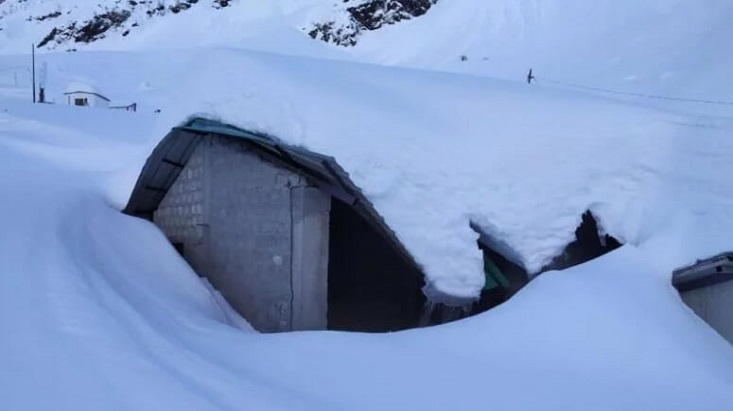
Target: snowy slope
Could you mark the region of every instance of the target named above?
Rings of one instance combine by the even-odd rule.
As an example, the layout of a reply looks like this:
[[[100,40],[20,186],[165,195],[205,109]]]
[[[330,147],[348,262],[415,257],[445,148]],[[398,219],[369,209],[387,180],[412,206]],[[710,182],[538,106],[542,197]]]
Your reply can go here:
[[[356,44],[366,33],[425,14],[438,0],[348,0],[344,1],[324,0],[174,0],[138,1],[102,0],[98,2],[45,0],[35,1],[11,0],[0,4],[0,52],[19,52],[28,48],[33,42],[42,50],[73,50],[94,48],[131,49],[157,47],[201,46],[210,44],[223,45],[251,46],[263,40],[267,43],[288,33],[290,41],[304,44],[312,39],[345,46]],[[291,51],[299,48],[290,46]]]
[[[492,1],[470,0],[452,0],[439,3],[426,15],[418,19],[372,33],[357,45],[357,51],[371,60],[391,64],[454,70],[521,80],[532,66],[537,75],[560,81],[632,92],[669,94],[690,97],[733,100],[733,84],[729,80],[729,74],[733,68],[733,45],[729,42],[733,35],[733,3],[727,0],[710,0],[702,3],[696,0],[653,1],[583,0],[498,0]],[[463,54],[468,61],[460,61]]]
[[[98,36],[81,33],[82,43],[59,34],[42,49],[75,49],[134,50],[156,48],[181,48],[214,45],[244,47],[297,54],[320,55],[386,64],[462,72],[521,80],[532,66],[541,80],[549,80],[635,93],[649,93],[699,99],[732,100],[733,86],[728,77],[733,68],[733,24],[733,3],[727,0],[709,0],[701,4],[698,0],[650,1],[641,3],[631,0],[601,0],[590,2],[582,0],[456,0],[435,2],[431,0],[391,0],[373,14],[377,30],[360,30],[354,47],[328,46],[309,37],[314,27],[331,26],[330,32],[350,33],[356,21],[349,9],[381,2],[366,0],[343,2],[331,0],[229,0],[223,8],[220,1],[206,0],[192,3],[187,0],[172,0],[128,2],[105,0],[95,2],[46,0],[23,2],[9,0],[0,5],[0,52],[25,53],[32,42],[39,43],[51,32],[75,24],[77,33],[97,16],[107,13],[129,14],[124,21]],[[409,10],[429,10],[416,18],[396,18],[389,10],[398,9],[403,4],[419,4]],[[87,36],[95,40],[87,45]],[[319,32],[318,39],[328,40]]]
[[[191,41],[200,46],[212,41],[234,44],[256,33],[266,35],[266,31],[295,31],[288,25],[288,30],[282,30],[278,21],[284,19],[279,6],[269,2],[239,2],[203,0],[199,2],[174,0],[123,2],[116,0],[106,0],[97,2],[41,0],[32,2],[9,1],[0,5],[0,50],[5,53],[26,51],[33,42],[42,50],[73,50],[94,47],[101,43],[108,47],[124,44],[126,48],[165,46],[184,46]],[[300,10],[313,0],[289,2],[296,10]],[[271,28],[258,23],[265,17]]]

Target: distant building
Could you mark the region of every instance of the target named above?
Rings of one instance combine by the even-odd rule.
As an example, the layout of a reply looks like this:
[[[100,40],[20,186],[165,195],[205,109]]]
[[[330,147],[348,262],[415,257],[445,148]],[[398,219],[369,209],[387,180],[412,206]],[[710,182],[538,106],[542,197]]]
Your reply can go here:
[[[697,315],[705,321],[721,335],[733,344],[733,251],[697,261],[695,264],[675,270],[673,274],[673,284],[680,293],[683,300]]]
[[[109,108],[110,100],[92,86],[88,84],[77,82],[69,84],[64,94],[67,98],[68,105],[86,107],[105,108]]]

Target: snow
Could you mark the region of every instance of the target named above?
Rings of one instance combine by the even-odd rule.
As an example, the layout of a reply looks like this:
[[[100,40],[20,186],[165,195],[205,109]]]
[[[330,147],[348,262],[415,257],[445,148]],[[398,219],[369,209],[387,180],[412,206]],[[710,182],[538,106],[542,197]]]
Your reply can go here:
[[[96,88],[91,85],[85,83],[79,82],[73,82],[68,85],[66,89],[65,94],[77,93],[81,93],[100,94],[100,93]]]
[[[583,0],[501,0],[489,1],[467,0],[440,1],[423,17],[370,33],[357,45],[355,53],[381,63],[465,72],[518,80],[522,80],[531,66],[538,76],[561,81],[633,92],[679,95],[683,97],[705,97],[731,100],[732,88],[725,75],[733,69],[733,47],[727,39],[733,38],[733,25],[729,24],[733,9],[733,3],[727,0],[709,0],[702,7],[697,0],[652,1],[643,2],[606,0],[587,1]],[[461,61],[461,55],[468,56],[468,61]]]
[[[200,8],[142,27],[134,40],[91,44],[92,52],[39,54],[39,64],[47,63],[46,96],[58,102],[70,81],[97,85],[116,101],[138,102],[138,113],[28,104],[27,56],[0,54],[0,193],[0,223],[8,235],[0,236],[0,370],[0,405],[0,409],[46,410],[213,409],[514,410],[725,409],[733,400],[733,348],[686,308],[669,282],[672,268],[732,248],[733,212],[733,118],[728,108],[617,98],[558,87],[424,69],[458,70],[443,60],[441,37],[456,31],[468,50],[495,39],[517,39],[495,56],[497,71],[468,71],[508,78],[526,69],[526,55],[570,42],[562,54],[536,53],[541,73],[611,87],[633,78],[642,90],[732,100],[733,91],[724,80],[731,61],[727,42],[696,47],[703,38],[725,39],[730,27],[715,23],[732,14],[724,1],[711,1],[705,8],[686,0],[632,6],[632,2],[573,3],[565,8],[553,1],[515,2],[440,1],[426,16],[367,35],[357,48],[346,52],[306,39],[292,26],[309,13],[325,13],[322,3],[305,1],[269,8],[258,2],[236,4],[261,11],[227,22],[261,19],[250,28],[182,38],[202,47],[181,48],[163,34],[183,33],[190,22],[207,28],[221,10]],[[200,280],[151,223],[120,214],[147,155],[170,128],[197,114],[268,134],[335,157],[420,264],[434,287],[456,296],[475,296],[483,284],[481,257],[470,222],[477,224],[531,271],[537,271],[569,242],[584,210],[592,210],[605,231],[626,243],[621,249],[584,265],[539,276],[510,301],[482,315],[442,326],[384,335],[325,332],[259,335],[228,307],[215,289]],[[16,51],[26,35],[15,16],[0,30],[0,51]],[[389,67],[351,62],[350,52],[362,60],[421,68]],[[622,29],[656,15],[647,31]],[[242,44],[216,47],[229,32]],[[597,47],[599,39],[616,41],[613,51]],[[675,44],[680,22],[687,23],[684,40]],[[424,43],[414,41],[432,24],[431,36]],[[374,57],[379,43],[390,53]],[[474,25],[456,23],[471,14]]]
[[[0,328],[0,364],[11,373],[0,373],[0,401],[3,409],[58,410],[98,409],[119,410],[286,409],[441,410],[454,407],[461,410],[504,409],[559,409],[572,410],[665,409],[669,410],[724,409],[731,400],[733,350],[680,302],[664,273],[648,265],[644,253],[630,246],[585,266],[540,277],[507,304],[478,317],[444,326],[388,335],[330,333],[255,335],[232,327],[211,292],[202,284],[152,224],[120,214],[104,193],[111,177],[140,155],[129,147],[146,145],[139,134],[145,127],[129,121],[127,114],[114,112],[100,119],[90,111],[59,107],[38,108],[3,100],[8,112],[1,115],[3,176],[0,187],[8,201],[0,203],[3,227],[14,236],[3,236],[0,245],[4,276],[0,276]],[[61,127],[72,122],[106,128],[110,121],[128,124],[123,128],[110,127],[108,135],[95,135]],[[75,159],[67,157],[67,145],[89,151]],[[23,140],[34,150],[18,150],[5,142]],[[89,162],[105,153],[107,162]],[[46,126],[58,127],[49,139]]]
[[[48,95],[53,97],[54,83],[66,84],[65,76],[80,75],[106,87],[111,93],[138,102],[139,111],[162,110],[147,133],[149,151],[173,127],[195,114],[219,119],[246,128],[261,131],[336,158],[372,202],[440,291],[459,296],[475,296],[483,285],[482,256],[474,244],[478,236],[469,226],[473,221],[515,253],[528,270],[536,273],[570,242],[584,210],[593,209],[605,230],[625,243],[640,246],[654,239],[652,235],[662,227],[680,237],[682,251],[666,258],[669,269],[695,258],[698,253],[716,253],[732,246],[725,233],[733,226],[729,178],[733,145],[728,137],[732,124],[726,117],[691,117],[542,87],[481,78],[227,49],[201,49],[197,51],[137,54],[113,53],[82,55],[51,55],[40,57],[49,64]],[[689,221],[689,227],[670,225],[667,221]],[[128,192],[114,200],[122,206],[127,200]],[[137,176],[130,172],[130,188]],[[695,197],[679,195],[694,190]],[[105,70],[91,70],[105,64]]]
[[[60,1],[56,0],[37,0],[32,2],[0,2],[0,52],[7,54],[26,53],[32,43],[38,44],[55,28],[62,28],[74,23],[80,26],[95,16],[111,10],[124,10],[130,12],[130,17],[119,27],[115,27],[106,32],[100,40],[90,43],[72,41],[58,45],[52,41],[46,48],[64,50],[122,50],[187,48],[187,45],[206,46],[234,45],[254,49],[274,50],[294,55],[316,56],[340,59],[353,58],[343,50],[326,47],[305,35],[304,31],[314,21],[339,19],[344,21],[343,10],[334,8],[330,0],[231,1],[230,6],[221,9],[211,8],[213,1],[203,0],[192,5],[190,9],[175,14],[168,9],[181,0],[162,0],[146,3],[139,2],[134,6],[114,0],[102,0],[92,3],[85,0]],[[39,21],[34,19],[60,11],[60,16]],[[163,11],[158,10],[159,5],[163,6]]]
[[[374,63],[476,74],[515,80],[523,79],[529,67],[534,67],[539,77],[566,82],[632,92],[672,95],[683,97],[730,100],[732,89],[727,78],[733,67],[733,49],[728,40],[733,36],[733,26],[729,24],[733,4],[728,0],[708,0],[703,7],[695,0],[651,1],[640,4],[634,1],[534,0],[439,0],[424,16],[362,33],[356,47],[326,47],[306,35],[314,23],[335,22],[337,27],[349,23],[345,8],[355,4],[321,0],[232,0],[228,8],[214,9],[210,1],[199,1],[187,11],[146,14],[159,4],[168,7],[179,0],[163,0],[132,7],[114,0],[86,1],[37,0],[32,2],[5,1],[0,7],[0,53],[25,53],[31,43],[38,43],[55,27],[88,20],[95,14],[120,7],[131,12],[131,16],[120,28],[111,30],[104,39],[90,44],[72,43],[61,45],[60,49],[124,50],[185,48],[191,46],[232,46],[291,54],[363,61]],[[57,11],[63,13],[57,18],[27,21]]]

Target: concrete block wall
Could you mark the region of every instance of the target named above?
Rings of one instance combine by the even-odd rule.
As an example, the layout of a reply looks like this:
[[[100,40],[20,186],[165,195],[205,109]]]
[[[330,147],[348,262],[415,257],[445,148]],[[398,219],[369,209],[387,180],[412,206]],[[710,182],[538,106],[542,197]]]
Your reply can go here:
[[[696,314],[704,320],[722,336],[733,345],[733,281],[728,281],[693,290],[682,293],[682,298],[684,302],[694,310]]]
[[[154,214],[154,221],[164,232],[173,243],[200,243],[204,240],[205,220],[205,175],[204,165],[205,151],[200,147],[192,155],[187,165],[160,204],[158,209]]]
[[[262,159],[240,142],[218,137],[208,137],[199,146],[155,214],[154,220],[172,241],[183,243],[183,255],[195,271],[204,276],[222,293],[229,303],[258,330],[268,332],[327,328],[328,229],[330,197],[311,185],[306,178]]]

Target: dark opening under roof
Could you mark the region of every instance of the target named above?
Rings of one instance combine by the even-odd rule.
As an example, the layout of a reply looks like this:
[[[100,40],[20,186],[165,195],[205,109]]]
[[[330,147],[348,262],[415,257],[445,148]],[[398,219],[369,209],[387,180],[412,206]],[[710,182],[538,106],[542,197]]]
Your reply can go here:
[[[289,145],[273,137],[249,131],[216,121],[200,118],[194,118],[182,125],[171,130],[157,146],[147,160],[143,168],[126,207],[123,212],[127,214],[151,220],[155,211],[187,163],[196,148],[205,136],[217,136],[240,141],[271,162],[304,175],[323,191],[351,206],[369,222],[407,262],[422,272],[421,268],[407,251],[373,206],[350,179],[348,175],[337,163],[333,157],[327,156],[299,147]]]

